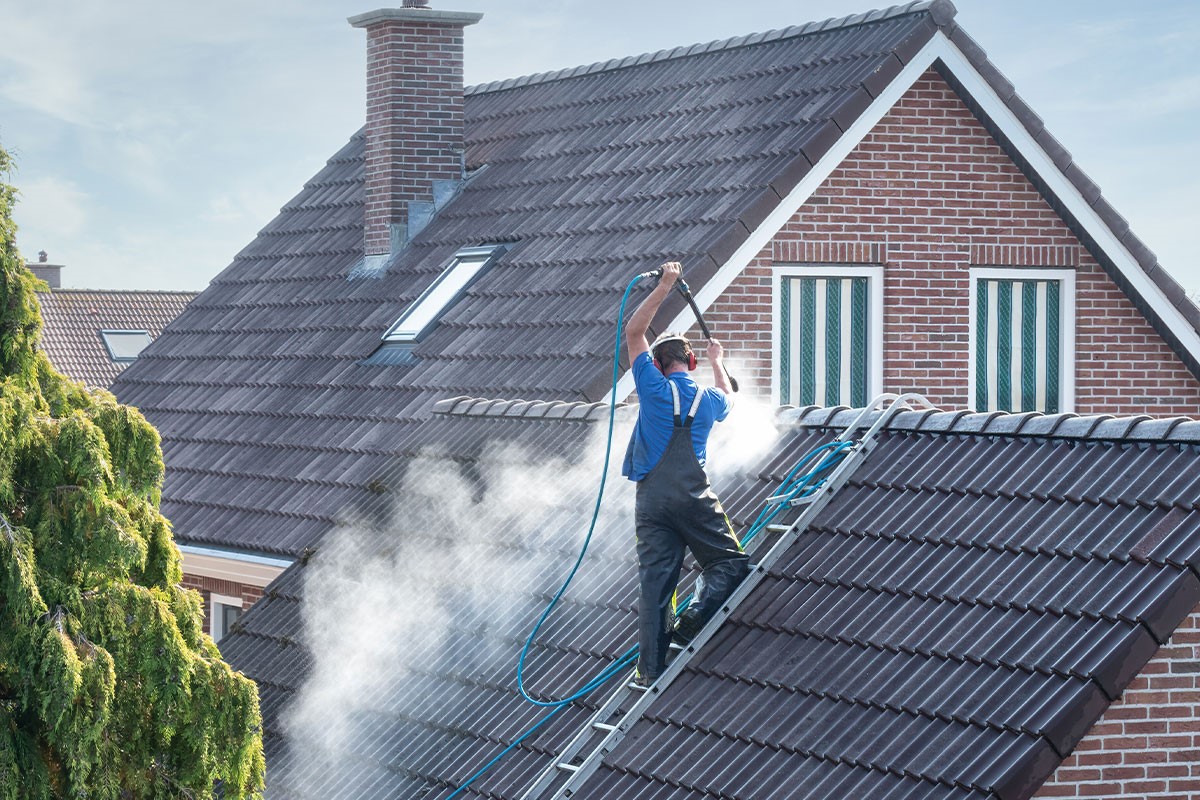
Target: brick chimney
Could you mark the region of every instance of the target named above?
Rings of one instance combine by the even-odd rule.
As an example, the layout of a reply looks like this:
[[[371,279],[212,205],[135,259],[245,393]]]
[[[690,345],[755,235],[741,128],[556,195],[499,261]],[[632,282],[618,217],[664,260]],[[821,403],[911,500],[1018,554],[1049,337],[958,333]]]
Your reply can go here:
[[[463,180],[464,129],[463,96],[463,33],[465,26],[479,22],[483,14],[429,9],[426,0],[404,0],[404,8],[381,9],[348,18],[351,25],[367,30],[367,102],[365,194],[365,255],[379,257],[400,248],[408,238],[411,204],[432,205],[435,181],[444,187],[447,181]]]
[[[63,265],[49,263],[48,255],[44,249],[38,253],[38,262],[26,264],[27,268],[31,270],[36,278],[46,282],[51,289],[61,288],[61,273]]]

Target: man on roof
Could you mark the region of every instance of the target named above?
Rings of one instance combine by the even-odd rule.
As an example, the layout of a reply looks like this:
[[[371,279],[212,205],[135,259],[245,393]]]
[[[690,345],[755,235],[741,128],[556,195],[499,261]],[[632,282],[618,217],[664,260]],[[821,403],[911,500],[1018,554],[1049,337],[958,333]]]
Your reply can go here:
[[[723,346],[711,339],[706,350],[713,372],[715,387],[700,387],[689,373],[696,368],[696,357],[685,335],[666,332],[649,345],[646,335],[652,319],[681,276],[681,263],[664,263],[658,285],[634,312],[626,325],[627,349],[639,401],[639,415],[625,457],[623,474],[637,483],[635,514],[640,581],[638,685],[649,686],[663,672],[672,635],[679,644],[693,638],[750,570],[748,562],[704,470],[708,437],[714,423],[724,420],[731,409],[730,384],[722,364]],[[690,549],[702,569],[693,601],[675,622],[675,593],[686,549]]]

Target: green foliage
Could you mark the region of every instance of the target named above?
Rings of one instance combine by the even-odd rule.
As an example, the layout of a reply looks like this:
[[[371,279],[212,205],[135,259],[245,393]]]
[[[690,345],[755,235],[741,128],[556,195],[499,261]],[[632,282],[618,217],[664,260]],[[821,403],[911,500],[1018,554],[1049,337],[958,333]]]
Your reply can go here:
[[[87,798],[131,800],[211,796],[218,780],[226,798],[259,798],[265,777],[256,686],[224,663],[211,639],[202,633],[200,595],[180,587],[181,565],[168,523],[158,510],[163,468],[158,434],[136,410],[119,404],[108,392],[92,392],[57,373],[36,347],[40,324],[34,279],[17,254],[11,213],[15,190],[0,181],[0,800]],[[8,172],[8,155],[0,148],[0,178]]]

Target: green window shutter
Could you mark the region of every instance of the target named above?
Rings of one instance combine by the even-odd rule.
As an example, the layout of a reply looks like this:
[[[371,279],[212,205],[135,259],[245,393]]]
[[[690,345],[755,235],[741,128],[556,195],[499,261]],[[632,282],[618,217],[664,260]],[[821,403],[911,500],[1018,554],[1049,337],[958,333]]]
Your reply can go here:
[[[784,276],[780,293],[780,402],[785,404],[830,406],[843,405],[862,407],[868,402],[869,371],[871,354],[868,347],[869,305],[869,279],[865,277],[806,277]]]
[[[978,278],[976,286],[976,346],[974,355],[976,370],[975,407],[980,410],[1059,412],[1060,408],[1061,298],[1061,283],[1057,280]]]
[[[791,331],[791,311],[792,281],[786,278],[781,282],[780,295],[780,362],[778,366],[780,393],[779,401],[780,405],[788,405],[791,395],[791,378],[792,374],[791,363],[793,349],[791,345],[792,340]]]

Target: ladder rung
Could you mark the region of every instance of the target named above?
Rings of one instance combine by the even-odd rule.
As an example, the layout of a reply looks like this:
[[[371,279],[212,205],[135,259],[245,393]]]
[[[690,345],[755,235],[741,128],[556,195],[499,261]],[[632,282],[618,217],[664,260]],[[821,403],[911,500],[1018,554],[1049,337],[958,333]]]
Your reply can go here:
[[[556,765],[558,769],[574,773],[579,771],[580,766],[567,763],[563,762]]]
[[[592,726],[594,729],[602,731],[609,732],[616,730],[617,726],[605,723],[598,722],[594,722]]]
[[[770,533],[785,533],[791,529],[791,525],[781,524],[770,524],[766,526],[766,530]]]

